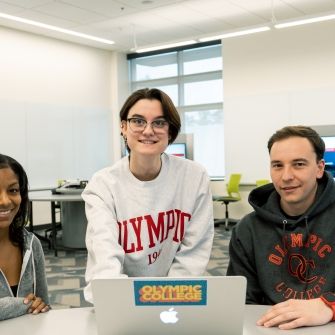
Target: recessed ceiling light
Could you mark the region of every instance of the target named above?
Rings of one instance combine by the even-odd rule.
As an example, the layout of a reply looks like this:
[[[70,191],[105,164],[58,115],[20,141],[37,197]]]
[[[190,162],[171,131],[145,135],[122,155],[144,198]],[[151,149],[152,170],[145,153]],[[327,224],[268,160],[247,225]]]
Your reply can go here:
[[[114,41],[109,40],[90,35],[78,32],[47,24],[42,23],[40,22],[27,19],[20,17],[14,16],[4,13],[0,13],[0,18],[8,19],[9,20],[19,22],[30,25],[50,30],[60,32],[66,34],[83,38],[95,41],[106,44],[114,44]]]
[[[335,19],[335,15],[334,13],[332,14],[315,17],[308,17],[300,19],[298,19],[294,21],[288,21],[281,23],[274,24],[274,27],[278,29],[296,26],[312,23],[321,22]]]
[[[161,45],[149,47],[141,48],[136,49],[135,52],[139,53],[148,52],[165,49],[172,48],[189,45],[197,43],[197,41],[195,40],[187,40],[189,41],[185,41],[173,43]]]
[[[242,36],[255,33],[262,32],[270,30],[270,27],[266,26],[262,26],[262,27],[253,28],[241,30],[230,32],[224,33],[219,35],[206,37],[200,38],[199,39],[200,42],[204,42],[221,39],[229,38],[233,37]]]

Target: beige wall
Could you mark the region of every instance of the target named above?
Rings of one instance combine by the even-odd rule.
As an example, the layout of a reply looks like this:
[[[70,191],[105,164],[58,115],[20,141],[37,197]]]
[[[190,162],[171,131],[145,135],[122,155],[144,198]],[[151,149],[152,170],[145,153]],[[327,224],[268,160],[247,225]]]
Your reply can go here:
[[[117,119],[114,120],[128,85],[127,63],[125,55],[23,32],[11,29],[0,27],[0,71],[1,75],[0,108],[6,122],[0,122],[0,152],[13,156],[23,165],[27,172],[31,188],[56,185],[58,179],[90,178],[93,172],[113,162],[120,157],[120,139]]]
[[[322,125],[335,124],[335,75],[335,45],[334,41],[335,21],[330,21],[279,30],[275,30],[242,37],[223,40],[224,96],[225,156],[227,175],[234,172],[242,173],[242,183],[254,183],[256,179],[269,178],[269,163],[266,145],[268,139],[276,129],[289,124]]]
[[[111,52],[79,45],[54,39],[10,29],[0,27],[0,52],[1,56],[0,69],[3,84],[1,88],[0,98],[9,102],[32,102],[43,104],[65,105],[100,108],[110,108],[110,99],[111,82],[110,78]]]
[[[0,110],[2,117],[0,124],[0,151],[17,159],[26,168],[31,188],[50,186],[56,186],[57,180],[77,178],[89,179],[93,172],[117,160],[120,156],[120,139],[117,116],[120,104],[128,92],[128,79],[126,55],[45,37],[8,28],[0,27],[0,71],[1,75]],[[50,222],[50,203],[34,203],[35,224]]]

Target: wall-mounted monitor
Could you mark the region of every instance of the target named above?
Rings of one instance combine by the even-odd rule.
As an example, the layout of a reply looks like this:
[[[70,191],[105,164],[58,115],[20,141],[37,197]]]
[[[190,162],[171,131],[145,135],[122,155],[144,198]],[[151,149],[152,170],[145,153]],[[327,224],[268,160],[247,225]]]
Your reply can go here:
[[[169,145],[165,151],[166,153],[193,160],[193,134],[179,134],[173,143]]]
[[[328,171],[335,177],[335,136],[322,136],[323,141],[325,142],[325,146],[326,148],[324,156],[325,162],[325,170]]]
[[[176,156],[184,158],[186,158],[187,154],[186,143],[173,143],[169,145],[165,151],[165,153]]]

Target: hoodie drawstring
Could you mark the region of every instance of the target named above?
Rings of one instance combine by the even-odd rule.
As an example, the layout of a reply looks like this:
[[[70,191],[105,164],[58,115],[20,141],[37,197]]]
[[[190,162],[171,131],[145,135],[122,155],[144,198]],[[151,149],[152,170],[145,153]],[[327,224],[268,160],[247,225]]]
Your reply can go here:
[[[33,241],[33,240],[35,237],[34,235],[31,241],[31,247],[30,245],[31,251],[31,255],[33,271],[33,293],[36,297],[36,276],[35,265],[33,249],[32,245]]]

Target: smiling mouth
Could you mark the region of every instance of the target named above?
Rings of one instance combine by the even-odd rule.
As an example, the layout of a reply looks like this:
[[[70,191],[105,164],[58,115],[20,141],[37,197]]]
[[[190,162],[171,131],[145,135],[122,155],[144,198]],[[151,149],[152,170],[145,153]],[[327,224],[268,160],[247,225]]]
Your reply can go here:
[[[0,210],[0,217],[4,217],[9,215],[10,214],[12,210]]]
[[[292,191],[297,189],[299,187],[297,186],[291,186],[287,187],[282,187],[281,189],[284,191]]]
[[[156,141],[142,140],[138,141],[143,144],[153,144],[158,143]]]

